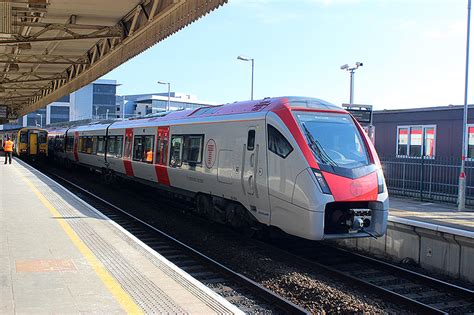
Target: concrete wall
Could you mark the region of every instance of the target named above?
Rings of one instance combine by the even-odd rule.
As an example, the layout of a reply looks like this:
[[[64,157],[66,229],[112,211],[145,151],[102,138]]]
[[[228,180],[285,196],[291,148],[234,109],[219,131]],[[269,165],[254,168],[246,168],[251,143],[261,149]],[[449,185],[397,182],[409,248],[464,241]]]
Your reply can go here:
[[[357,249],[374,254],[376,256],[387,256],[396,261],[400,261],[404,259],[411,259],[420,266],[427,270],[439,273],[458,279],[474,283],[474,232],[464,231],[436,225],[394,217],[390,216],[386,235],[378,239],[368,238],[339,240],[338,243],[344,246]]]

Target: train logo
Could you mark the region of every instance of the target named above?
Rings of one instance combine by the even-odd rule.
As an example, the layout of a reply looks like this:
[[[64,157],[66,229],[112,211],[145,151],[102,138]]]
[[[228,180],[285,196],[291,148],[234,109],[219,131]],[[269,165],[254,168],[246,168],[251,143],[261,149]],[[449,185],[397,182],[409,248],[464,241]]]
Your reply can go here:
[[[212,168],[215,162],[216,158],[216,144],[214,140],[213,139],[209,139],[206,144],[206,158],[205,163],[207,168],[210,169]]]

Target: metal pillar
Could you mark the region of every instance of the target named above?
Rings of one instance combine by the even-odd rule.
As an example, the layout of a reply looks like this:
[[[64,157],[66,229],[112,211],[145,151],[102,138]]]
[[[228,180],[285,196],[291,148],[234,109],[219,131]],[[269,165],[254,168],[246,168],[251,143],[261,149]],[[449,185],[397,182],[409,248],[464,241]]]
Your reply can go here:
[[[465,80],[464,108],[463,119],[463,133],[461,165],[459,178],[458,201],[458,210],[464,210],[465,208],[466,185],[465,164],[465,159],[467,155],[467,119],[468,107],[467,103],[468,89],[468,68],[469,64],[470,24],[471,0],[468,0],[468,7],[467,30],[466,53]]]

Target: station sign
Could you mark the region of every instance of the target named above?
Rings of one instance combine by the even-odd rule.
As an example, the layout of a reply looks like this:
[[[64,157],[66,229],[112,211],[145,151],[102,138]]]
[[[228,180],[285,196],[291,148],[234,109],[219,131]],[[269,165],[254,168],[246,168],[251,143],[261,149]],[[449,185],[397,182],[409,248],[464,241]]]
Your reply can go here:
[[[364,125],[371,125],[372,123],[372,115],[373,107],[372,105],[348,104],[342,104],[343,108],[352,114],[356,120],[360,123]]]

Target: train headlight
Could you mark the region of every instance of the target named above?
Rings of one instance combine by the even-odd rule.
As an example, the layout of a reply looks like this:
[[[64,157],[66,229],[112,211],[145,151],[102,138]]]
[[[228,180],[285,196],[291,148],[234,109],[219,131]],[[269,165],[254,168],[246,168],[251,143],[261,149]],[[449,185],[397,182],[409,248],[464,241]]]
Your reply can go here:
[[[379,194],[383,193],[385,189],[383,172],[382,169],[378,169],[377,172],[378,191],[378,195]]]
[[[331,194],[331,192],[327,183],[323,175],[319,170],[313,169],[313,172],[321,189],[321,191],[325,194]]]

